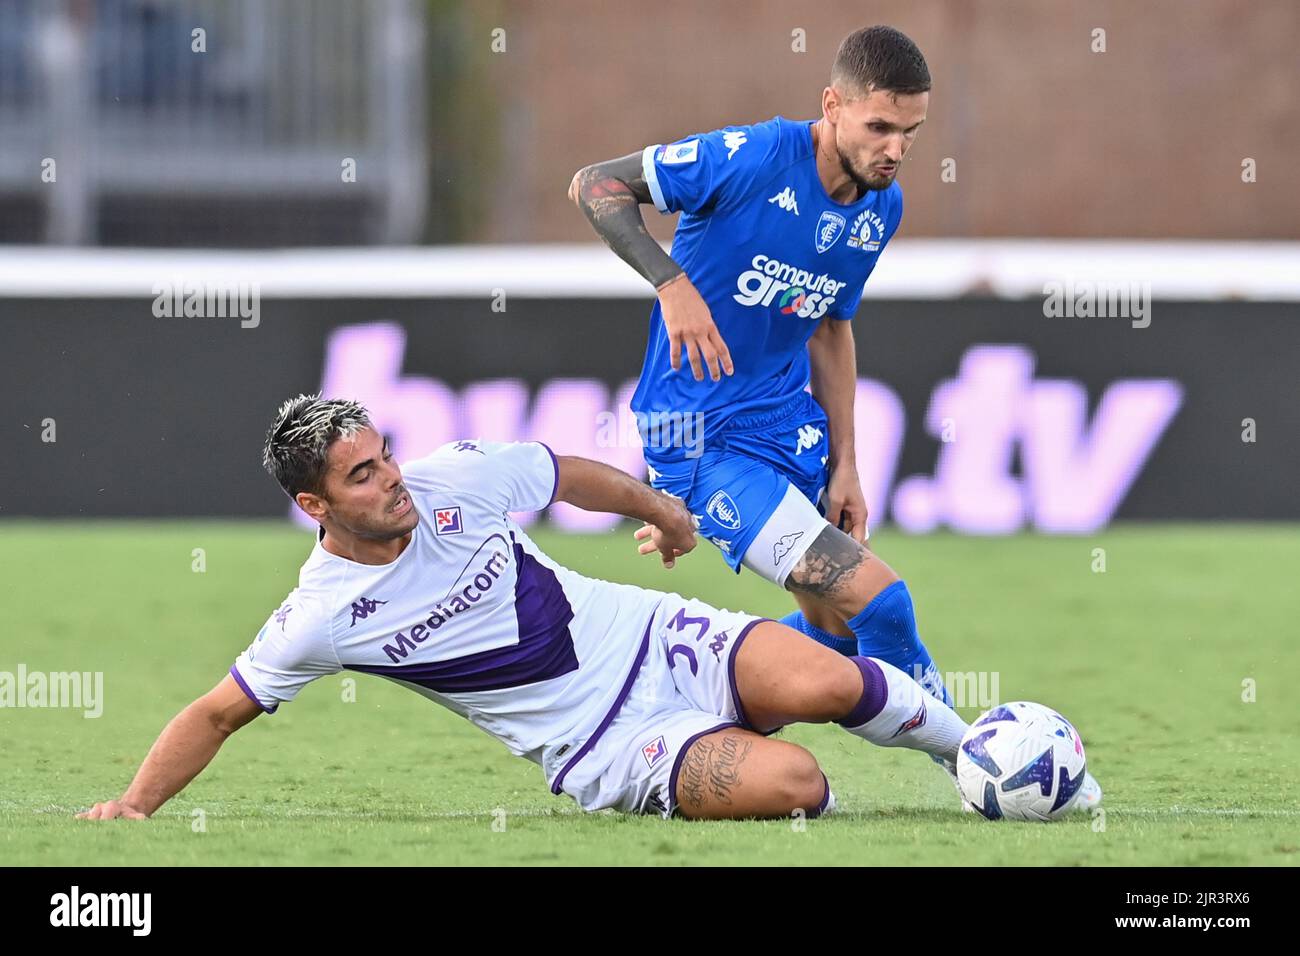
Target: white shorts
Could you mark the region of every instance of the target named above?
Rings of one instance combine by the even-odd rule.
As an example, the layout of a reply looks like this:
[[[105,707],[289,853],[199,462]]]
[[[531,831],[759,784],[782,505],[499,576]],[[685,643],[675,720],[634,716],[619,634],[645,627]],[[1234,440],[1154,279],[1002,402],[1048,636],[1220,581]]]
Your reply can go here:
[[[642,639],[642,651],[615,705],[553,782],[552,791],[571,795],[585,811],[612,808],[631,813],[657,813],[667,818],[675,811],[676,776],[685,753],[698,737],[729,727],[752,729],[736,696],[734,665],[736,653],[753,626],[768,619],[718,608],[669,593],[659,605]]]

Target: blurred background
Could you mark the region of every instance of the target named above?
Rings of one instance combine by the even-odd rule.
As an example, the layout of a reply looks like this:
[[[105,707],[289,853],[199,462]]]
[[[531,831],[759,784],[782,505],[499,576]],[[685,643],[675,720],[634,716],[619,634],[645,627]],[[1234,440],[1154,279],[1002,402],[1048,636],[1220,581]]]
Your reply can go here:
[[[661,2],[651,11],[632,3],[425,0],[0,0],[0,387],[9,464],[0,469],[0,516],[281,516],[290,509],[258,465],[263,430],[284,396],[320,389],[369,401],[401,458],[414,458],[455,437],[534,438],[645,475],[626,402],[640,366],[651,290],[596,239],[565,193],[580,166],[722,126],[820,115],[820,95],[840,39],[860,26],[889,22],[917,41],[934,75],[929,118],[901,172],[907,215],[868,287],[859,316],[858,466],[875,520],[915,530],[1091,532],[1116,519],[1299,519],[1296,374],[1300,369],[1300,186],[1297,182],[1300,7],[1290,2],[928,2]],[[1052,315],[1044,300],[1053,286],[1149,295],[1145,316]],[[554,507],[550,520],[566,530],[605,530],[615,520]],[[651,231],[667,243],[675,220],[644,208]]]

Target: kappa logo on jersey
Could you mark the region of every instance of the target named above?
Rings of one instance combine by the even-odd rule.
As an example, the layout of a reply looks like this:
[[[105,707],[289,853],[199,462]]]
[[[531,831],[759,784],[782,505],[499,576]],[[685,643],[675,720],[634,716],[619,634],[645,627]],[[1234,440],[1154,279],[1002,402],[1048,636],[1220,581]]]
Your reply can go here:
[[[800,455],[805,450],[812,450],[822,438],[822,431],[815,426],[810,425],[806,425],[799,428],[795,452],[796,455]]]
[[[642,747],[642,754],[648,767],[652,768],[661,760],[665,757],[668,751],[664,737],[660,736],[653,741],[647,744]]]
[[[463,440],[455,442],[454,450],[460,452],[471,451],[486,455],[479,446],[479,443],[475,440]]]
[[[741,522],[739,510],[734,501],[726,492],[721,490],[714,493],[707,503],[706,513],[721,525],[733,531],[739,529]]]
[[[919,728],[925,724],[927,713],[924,701],[918,710],[909,720],[905,721],[891,737],[891,739],[905,732]]]
[[[848,283],[834,279],[825,273],[817,275],[760,253],[751,260],[752,269],[740,274],[737,279],[738,293],[732,296],[735,301],[746,306],[771,306],[779,293],[781,295],[780,308],[784,314],[795,314],[802,318],[820,319],[827,311]]]
[[[823,212],[818,222],[815,235],[816,239],[816,249],[819,254],[824,253],[834,246],[844,231],[846,224],[845,218],[838,213],[829,210]]]
[[[284,630],[287,617],[289,613],[293,610],[293,606],[285,604],[274,613],[274,620],[281,625],[282,633]]]
[[[878,251],[884,239],[885,222],[873,211],[868,209],[861,212],[855,219],[849,231],[850,235],[846,242],[849,248],[856,248],[866,252]]]
[[[745,133],[741,131],[725,131],[723,134],[723,146],[728,149],[727,159],[730,160],[743,144],[747,143],[747,137]]]
[[[355,626],[358,620],[366,620],[370,614],[375,613],[379,605],[387,604],[387,601],[369,599],[362,596],[357,602],[353,602],[351,606],[352,616],[352,620],[349,627]]]
[[[662,164],[667,165],[694,163],[698,157],[698,139],[693,139],[682,143],[672,144],[661,148],[657,157]]]
[[[793,211],[797,217],[799,212],[795,194],[792,188],[788,186],[767,200],[768,204],[775,203],[781,209],[787,211]]]
[[[804,532],[800,531],[782,536],[774,545],[774,566],[779,566],[781,562],[789,553],[799,539],[803,536]]]
[[[460,508],[456,507],[435,509],[435,533],[440,536],[463,533]]]

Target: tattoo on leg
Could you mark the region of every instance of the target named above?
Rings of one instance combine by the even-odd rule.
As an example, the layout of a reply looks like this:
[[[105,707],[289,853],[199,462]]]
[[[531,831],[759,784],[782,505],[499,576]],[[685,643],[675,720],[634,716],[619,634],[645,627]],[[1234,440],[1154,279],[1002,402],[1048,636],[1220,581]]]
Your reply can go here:
[[[752,747],[752,742],[737,735],[727,735],[722,739],[717,755],[710,768],[710,785],[713,795],[719,802],[730,805],[732,789],[740,783],[740,764],[744,761]]]
[[[709,757],[709,753],[712,749],[712,744],[696,742],[689,750],[683,763],[680,774],[680,788],[683,801],[693,807],[698,808],[702,806],[704,801],[704,785]]]
[[[827,526],[796,565],[786,581],[786,589],[793,591],[802,591],[821,596],[835,597],[846,586],[854,571],[871,558],[870,552],[848,535],[835,528]]]
[[[711,741],[697,741],[690,749],[682,764],[679,780],[681,795],[684,802],[697,809],[703,807],[707,796],[711,796],[721,804],[731,805],[734,788],[741,783],[740,768],[752,748],[752,742],[739,735],[728,734],[717,744]]]

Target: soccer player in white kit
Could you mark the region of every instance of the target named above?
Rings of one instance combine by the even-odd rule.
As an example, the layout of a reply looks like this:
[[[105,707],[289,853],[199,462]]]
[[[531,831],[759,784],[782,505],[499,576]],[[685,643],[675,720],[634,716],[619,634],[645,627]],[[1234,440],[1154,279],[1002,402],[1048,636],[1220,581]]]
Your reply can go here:
[[[312,680],[346,670],[382,676],[452,710],[539,766],[552,793],[569,795],[583,808],[703,818],[814,816],[835,806],[829,783],[807,749],[766,736],[791,722],[837,722],[850,733],[882,746],[903,746],[953,760],[967,725],[902,671],[874,658],[842,656],[782,624],[662,592],[585,577],[548,559],[510,516],[564,501],[588,510],[619,513],[648,523],[666,568],[695,546],[694,523],[682,502],[606,465],[577,457],[557,457],[545,444],[457,441],[400,469],[363,407],[354,402],[303,395],[285,402],[268,434],[263,463],[300,508],[321,525],[317,540],[294,588],[219,683],[168,723],[124,794],[77,815],[94,819],[149,816],[201,772],[232,732],[293,698]]]

